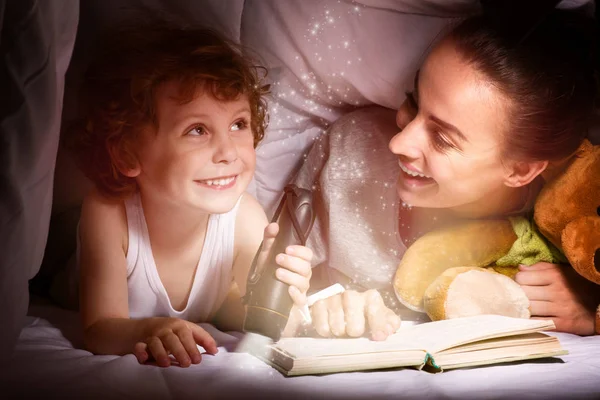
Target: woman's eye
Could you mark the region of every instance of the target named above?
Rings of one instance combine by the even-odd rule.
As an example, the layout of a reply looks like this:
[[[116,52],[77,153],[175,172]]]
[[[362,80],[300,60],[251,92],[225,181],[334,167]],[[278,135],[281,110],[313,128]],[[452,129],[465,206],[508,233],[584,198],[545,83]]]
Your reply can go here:
[[[231,126],[231,130],[234,131],[239,131],[244,129],[248,126],[248,122],[245,120],[241,120],[236,122]]]
[[[440,152],[446,152],[450,150],[451,149],[456,149],[456,146],[450,141],[446,138],[442,132],[438,131],[433,131],[432,134],[433,138],[432,142],[435,149]]]
[[[413,110],[417,111],[419,107],[418,108],[418,103],[416,94],[413,92],[406,92],[405,94],[408,101],[408,103]]]
[[[195,126],[186,133],[187,135],[194,136],[201,136],[207,134],[207,133],[206,129],[202,126]]]

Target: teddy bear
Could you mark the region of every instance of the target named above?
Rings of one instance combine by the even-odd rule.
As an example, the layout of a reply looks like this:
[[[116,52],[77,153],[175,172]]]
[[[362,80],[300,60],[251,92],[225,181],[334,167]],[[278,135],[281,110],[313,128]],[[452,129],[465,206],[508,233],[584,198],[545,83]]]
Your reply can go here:
[[[446,319],[479,314],[498,314],[522,318],[530,318],[529,300],[520,286],[513,279],[520,263],[529,265],[542,261],[560,264],[570,264],[575,271],[590,281],[600,285],[600,146],[594,146],[586,139],[575,154],[560,171],[552,173],[535,200],[533,216],[533,221],[519,217],[466,221],[462,223],[430,232],[416,240],[406,251],[394,277],[393,286],[399,301],[412,310],[426,312],[432,320]],[[600,305],[596,311],[596,334],[600,334]]]

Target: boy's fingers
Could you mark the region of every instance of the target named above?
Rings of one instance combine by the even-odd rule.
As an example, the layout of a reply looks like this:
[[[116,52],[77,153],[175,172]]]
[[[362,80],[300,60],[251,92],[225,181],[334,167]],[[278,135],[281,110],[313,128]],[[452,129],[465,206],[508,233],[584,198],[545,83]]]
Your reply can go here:
[[[144,363],[149,359],[149,355],[147,351],[146,352],[147,346],[148,345],[144,342],[139,342],[134,346],[134,350],[133,352],[137,359],[140,364]]]
[[[185,368],[190,366],[191,360],[179,337],[173,332],[170,332],[161,338],[164,344],[166,349],[173,355],[181,367]]]
[[[294,303],[297,307],[302,307],[307,303],[307,299],[305,293],[301,292],[297,287],[293,286],[289,286],[288,291],[288,292]]]
[[[268,257],[272,247],[279,228],[277,223],[272,223],[266,226],[264,231],[264,235],[259,254],[258,255],[257,264],[262,267],[266,261]]]
[[[153,357],[156,361],[159,366],[164,367],[168,367],[171,363],[167,353],[161,340],[156,336],[152,336],[146,341],[149,350]]]
[[[306,278],[310,279],[312,275],[312,271],[311,264],[307,261],[301,258],[294,256],[286,254],[281,253],[276,256],[276,260],[277,264],[282,266],[289,270],[299,274]]]
[[[192,331],[193,337],[196,343],[203,347],[207,353],[213,355],[218,352],[217,346],[215,341],[209,333],[199,326],[195,324],[190,324]]]
[[[286,248],[286,253],[293,256],[298,257],[304,260],[309,262],[312,260],[313,254],[312,250],[309,248],[304,246],[298,245],[291,245]]]
[[[303,276],[296,273],[290,271],[284,268],[278,268],[275,274],[278,280],[287,284],[290,286],[294,286],[298,289],[303,293],[305,293],[308,291],[310,284],[309,280]]]
[[[181,329],[180,331],[176,332],[185,350],[189,356],[193,364],[197,364],[201,362],[201,355],[199,351],[193,336],[191,329]]]

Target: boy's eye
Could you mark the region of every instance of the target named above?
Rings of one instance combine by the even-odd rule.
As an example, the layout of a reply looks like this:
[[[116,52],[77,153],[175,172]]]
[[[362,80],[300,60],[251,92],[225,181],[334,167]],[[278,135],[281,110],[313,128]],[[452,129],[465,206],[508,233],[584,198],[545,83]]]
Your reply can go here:
[[[239,131],[244,129],[248,126],[248,122],[245,120],[239,120],[232,125],[231,128],[232,131]]]
[[[196,136],[201,136],[207,134],[207,133],[206,129],[202,126],[195,126],[186,133],[187,135]]]

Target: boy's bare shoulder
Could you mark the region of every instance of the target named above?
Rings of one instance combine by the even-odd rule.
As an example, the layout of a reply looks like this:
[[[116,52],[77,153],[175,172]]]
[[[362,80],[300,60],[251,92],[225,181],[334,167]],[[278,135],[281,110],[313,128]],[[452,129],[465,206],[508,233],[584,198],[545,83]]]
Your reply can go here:
[[[104,195],[94,188],[84,197],[81,212],[80,227],[84,229],[92,229],[100,235],[109,234],[118,234],[127,232],[127,219],[124,201],[121,199],[110,198]]]
[[[256,199],[250,193],[244,193],[242,197],[236,219],[236,236],[242,235],[246,236],[253,233],[260,232],[262,240],[262,232],[267,225],[268,221],[264,209]]]

